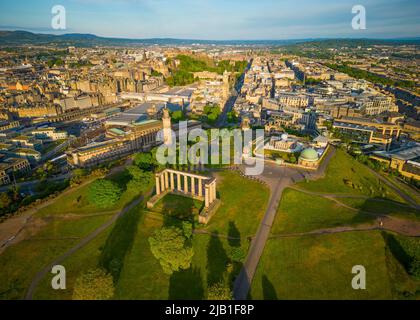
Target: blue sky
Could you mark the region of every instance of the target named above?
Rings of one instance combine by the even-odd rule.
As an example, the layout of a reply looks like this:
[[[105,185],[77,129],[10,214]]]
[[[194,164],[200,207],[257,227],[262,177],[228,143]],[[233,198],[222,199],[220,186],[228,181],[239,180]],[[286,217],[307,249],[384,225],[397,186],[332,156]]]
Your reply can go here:
[[[1,0],[0,5],[0,29],[15,29],[46,33],[56,33],[51,27],[51,8],[58,3],[66,8],[67,30],[63,33],[90,33],[102,36],[133,38],[169,37],[173,38],[225,40],[284,39],[339,37],[359,38],[363,37],[380,38],[420,37],[420,0],[287,0],[115,0]],[[354,30],[350,27],[353,16],[351,11],[352,7],[358,4],[364,5],[367,13],[367,30]]]

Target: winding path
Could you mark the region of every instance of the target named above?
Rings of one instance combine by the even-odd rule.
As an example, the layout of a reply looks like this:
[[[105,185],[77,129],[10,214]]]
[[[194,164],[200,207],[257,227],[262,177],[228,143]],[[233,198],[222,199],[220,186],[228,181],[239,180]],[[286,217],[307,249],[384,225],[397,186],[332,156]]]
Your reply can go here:
[[[269,237],[269,239],[296,237],[312,235],[320,235],[342,233],[348,232],[363,231],[380,230],[391,231],[401,235],[412,237],[420,237],[420,227],[415,230],[409,229],[405,229],[404,226],[388,226],[384,223],[383,223],[383,219],[377,219],[374,224],[364,224],[353,226],[343,226],[332,228],[319,229],[311,231],[306,232],[302,232],[279,234],[274,234]],[[384,224],[381,227],[381,222]]]
[[[314,172],[304,171],[270,164],[266,163],[264,173],[258,177],[267,183],[271,190],[270,200],[264,216],[255,237],[252,241],[246,260],[239,274],[234,283],[233,294],[235,300],[243,300],[247,299],[251,284],[266,243],[270,235],[270,231],[275,218],[282,194],[285,189],[298,181],[305,179],[317,179],[323,177],[327,166],[330,160],[335,153],[335,149],[333,146],[328,152],[318,170]]]
[[[6,220],[0,223],[0,254],[8,247],[13,244],[15,244],[20,240],[21,233],[25,228],[32,220],[32,216],[42,209],[48,206],[57,201],[61,198],[87,185],[97,178],[90,178],[83,182],[79,185],[75,187],[69,188],[61,193],[56,197],[46,201],[40,204],[21,213],[16,213]],[[125,163],[125,164],[112,168],[106,176],[110,176],[111,175],[122,171],[128,165],[132,164],[132,160],[130,157]]]
[[[368,169],[373,174],[384,183],[388,186],[394,191],[403,199],[408,203],[409,203],[415,208],[418,210],[420,210],[420,205],[418,205],[415,199],[414,199],[409,195],[402,191],[398,188],[392,183],[387,179],[381,175],[377,172],[370,168],[366,166]]]
[[[38,272],[33,279],[26,293],[25,298],[27,300],[32,300],[34,292],[36,288],[40,282],[51,270],[54,265],[57,265],[64,261],[67,258],[83,247],[105,230],[112,225],[115,221],[126,213],[133,208],[140,204],[144,197],[142,196],[133,201],[122,210],[118,212],[109,220],[100,226],[91,233],[85,237],[81,239],[79,243],[64,253],[64,254],[57,258],[48,265]]]
[[[420,236],[420,224],[417,222],[410,221],[364,211],[364,213],[373,215],[377,217],[376,225],[345,226],[329,229],[325,229],[315,230],[311,232],[277,235],[270,235],[270,230],[277,212],[277,209],[284,189],[303,179],[315,180],[324,177],[326,169],[330,160],[335,153],[335,149],[332,145],[331,148],[321,164],[317,171],[313,172],[286,168],[277,169],[277,176],[271,176],[277,180],[269,179],[268,184],[271,189],[270,201],[263,219],[260,225],[257,233],[251,244],[248,255],[239,275],[235,280],[233,294],[235,300],[246,300],[259,261],[267,240],[272,237],[280,237],[295,236],[311,234],[321,234],[345,232],[364,230],[387,230],[410,236]],[[376,172],[369,168],[371,172],[403,198],[409,204],[405,207],[411,207],[416,209],[420,208],[416,201],[396,187],[386,179]],[[336,199],[342,197],[364,198],[364,196],[337,194],[324,194],[307,192],[325,197],[335,202],[340,205],[359,212],[361,211],[349,206]],[[266,165],[266,170],[274,167]],[[268,178],[263,175],[259,178]]]

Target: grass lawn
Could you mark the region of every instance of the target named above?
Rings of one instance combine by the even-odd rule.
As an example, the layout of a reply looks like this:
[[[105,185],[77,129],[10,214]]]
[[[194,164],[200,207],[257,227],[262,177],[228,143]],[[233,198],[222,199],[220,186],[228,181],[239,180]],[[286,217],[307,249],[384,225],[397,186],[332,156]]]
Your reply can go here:
[[[21,299],[35,274],[46,265],[69,249],[77,243],[79,238],[87,235],[111,217],[105,215],[99,216],[75,219],[65,219],[55,220],[43,227],[37,232],[33,234],[27,239],[22,241],[17,244],[6,249],[0,256],[0,295],[0,299]]]
[[[248,243],[229,240],[199,234],[193,235],[193,242],[194,254],[191,268],[169,275],[165,274],[157,259],[151,253],[148,238],[156,230],[165,225],[177,225],[181,222],[179,216],[174,217],[168,214],[148,211],[140,206],[128,212],[111,227],[83,248],[78,251],[63,262],[67,272],[67,289],[62,291],[51,290],[50,285],[52,275],[48,274],[40,284],[35,294],[35,299],[71,299],[74,283],[80,273],[100,265],[106,267],[113,260],[118,259],[122,260],[122,269],[114,279],[116,286],[115,299],[206,299],[208,285],[224,279],[230,283],[239,272],[241,264],[237,262],[229,264],[229,252],[235,246],[241,245],[244,252],[248,251]],[[174,199],[170,196],[171,201],[183,203],[184,197],[175,197],[181,199]]]
[[[384,177],[389,181],[392,183],[402,191],[408,195],[418,203],[416,204],[420,204],[420,193],[418,192],[416,192],[415,187],[412,187],[401,181],[399,179],[388,174],[385,174]]]
[[[0,299],[15,299],[22,298],[30,282],[36,273],[49,263],[79,242],[82,238],[110,219],[112,214],[120,210],[131,201],[140,195],[140,191],[129,189],[125,190],[120,199],[112,208],[99,209],[88,201],[87,195],[89,184],[64,195],[56,199],[53,203],[34,214],[34,222],[24,229],[26,239],[6,249],[0,256],[0,268],[2,272],[0,276]],[[124,186],[128,180],[126,172],[115,174],[109,178]],[[41,297],[47,296],[53,299],[54,293],[49,293],[49,281],[46,282],[39,288]],[[77,260],[77,253],[67,260],[75,259],[74,266],[84,268],[84,264]],[[87,254],[91,259],[94,255],[92,252]],[[69,277],[70,281],[74,280],[74,274]],[[94,242],[100,241],[95,238]],[[134,223],[134,228],[138,225]]]
[[[420,211],[410,207],[406,206],[401,206],[399,202],[385,201],[387,202],[379,201],[375,201],[375,199],[363,199],[345,198],[341,198],[338,200],[354,208],[369,212],[380,214],[384,214],[401,218],[415,220],[420,220]]]
[[[124,190],[119,200],[112,207],[106,208],[99,208],[94,204],[89,202],[88,195],[90,183],[64,196],[59,198],[59,200],[44,208],[38,211],[37,215],[45,216],[70,213],[75,214],[88,214],[101,212],[105,212],[122,209],[127,204],[133,200],[141,194],[138,190],[130,189],[126,189],[125,185],[129,179],[126,172],[119,172],[106,179],[108,179],[115,181]]]
[[[283,194],[275,221],[274,222],[271,230],[272,234],[285,233],[306,232],[323,228],[329,228],[346,225],[364,223],[372,221],[373,217],[365,214],[361,214],[338,205],[334,201],[317,196],[307,194],[291,189],[286,189]]]
[[[207,230],[227,235],[247,237],[255,234],[262,218],[265,212],[266,207],[268,203],[270,193],[268,187],[258,182],[240,176],[238,173],[230,171],[224,171],[219,173],[217,188],[218,197],[221,201],[221,205],[206,227]]]
[[[38,286],[33,297],[36,300],[71,300],[75,282],[79,274],[89,269],[97,267],[99,258],[101,254],[104,244],[112,228],[112,226],[96,238],[61,263],[66,269],[66,290],[54,290],[51,286],[51,281],[54,275],[55,274],[47,274]]]
[[[409,275],[409,257],[405,252],[420,247],[420,241],[413,245],[413,239],[403,241],[401,236],[396,237],[377,231],[357,231],[334,234],[316,235],[305,235],[296,237],[274,238],[268,240],[254,278],[250,294],[251,299],[414,299],[420,295],[420,282]],[[282,234],[303,232],[352,224],[369,223],[374,218],[343,207],[331,200],[290,189],[286,189],[283,194],[275,221],[271,230],[271,234]],[[371,199],[338,198],[338,200],[352,207],[375,213],[388,214],[411,219],[418,219],[418,212],[391,201],[384,202]],[[354,265],[364,265],[367,273],[367,290],[353,290],[351,286],[352,275],[351,270]],[[411,243],[408,250],[404,249],[405,243]],[[321,191],[334,193],[331,189]],[[312,185],[310,182],[303,185]],[[341,189],[343,193],[348,193]]]
[[[381,181],[365,166],[354,159],[343,150],[337,149],[336,153],[330,161],[324,178],[314,181],[304,181],[297,184],[300,187],[313,192],[334,193],[350,193],[363,194],[368,196],[386,198],[400,202],[405,202],[396,193]]]
[[[125,259],[123,268],[116,289],[115,299],[205,299],[207,294],[207,285],[218,281],[230,273],[238,274],[239,266],[234,267],[231,271],[228,267],[228,251],[230,246],[229,241],[206,235],[193,235],[193,242],[194,253],[191,269],[174,273],[170,276],[164,273],[158,261],[151,253],[148,238],[156,229],[164,225],[170,225],[178,222],[169,217],[151,212],[144,212],[141,216],[136,236],[130,250]]]
[[[399,284],[404,291],[410,286],[413,291],[413,280],[399,267],[392,254],[389,254],[384,238],[379,231],[370,231],[366,232],[353,232],[337,234],[276,239],[270,239],[267,243],[253,282],[250,295],[254,299],[391,299],[397,297],[396,288]],[[363,265],[366,270],[366,290],[353,290],[350,282],[354,276],[351,272],[353,265]],[[397,278],[405,280],[400,283],[394,283]]]
[[[202,202],[175,195],[167,195],[157,203],[151,212],[145,211],[141,213],[135,237],[124,260],[124,264],[116,288],[115,299],[206,299],[208,285],[224,279],[230,283],[239,272],[241,263],[230,263],[229,254],[231,249],[236,246],[241,246],[245,253],[248,249],[248,243],[245,239],[237,240],[228,240],[201,234],[195,234],[193,238],[194,255],[190,269],[175,273],[171,276],[164,274],[158,260],[152,255],[148,241],[149,236],[157,229],[165,225],[179,224],[179,219],[191,219],[192,215],[197,214]],[[210,231],[237,236],[254,234],[264,212],[269,196],[269,189],[257,182],[246,179],[234,172],[227,171],[220,173],[218,183],[218,196],[223,202],[207,227]]]
[[[197,217],[200,211],[203,206],[203,202],[198,200],[193,199],[189,197],[171,194],[166,194],[163,198],[159,200],[151,210],[157,212],[175,217],[182,219],[193,220]]]
[[[238,274],[241,265],[238,261],[229,263],[229,254],[233,247],[241,246],[245,253],[249,247],[247,241],[221,239],[207,235],[194,235],[193,241],[194,255],[191,268],[169,276],[164,273],[158,261],[151,253],[148,238],[156,229],[164,225],[176,225],[183,219],[189,219],[197,213],[203,203],[179,196],[168,195],[158,203],[154,210],[159,212],[149,212],[141,205],[129,211],[113,225],[88,244],[66,259],[63,263],[67,272],[67,289],[62,291],[51,290],[50,284],[53,274],[47,274],[35,291],[34,299],[71,299],[74,283],[81,272],[100,266],[112,271],[116,288],[115,299],[188,299],[205,299],[207,295],[207,286],[224,278],[231,285],[234,275]],[[0,299],[15,299],[22,298],[33,276],[46,265],[76,244],[78,241],[110,218],[111,214],[139,194],[135,191],[126,191],[116,207],[101,211],[89,203],[86,196],[89,185],[70,193],[39,212],[34,217],[41,223],[28,240],[23,241],[7,249],[0,257],[0,268],[3,272],[0,278]],[[215,221],[213,231],[220,230],[226,232],[237,231],[235,225],[229,222],[235,222],[244,234],[250,232],[250,227],[255,230],[264,211],[264,207],[268,198],[268,190],[256,182],[242,178],[235,172],[222,173],[223,180],[218,191],[224,203],[221,207],[221,214]],[[245,191],[244,195],[232,192],[233,186],[239,184]],[[250,200],[251,196],[256,188],[260,189],[263,195]],[[94,215],[99,212],[106,213],[102,215]],[[116,180],[124,179],[117,175]]]

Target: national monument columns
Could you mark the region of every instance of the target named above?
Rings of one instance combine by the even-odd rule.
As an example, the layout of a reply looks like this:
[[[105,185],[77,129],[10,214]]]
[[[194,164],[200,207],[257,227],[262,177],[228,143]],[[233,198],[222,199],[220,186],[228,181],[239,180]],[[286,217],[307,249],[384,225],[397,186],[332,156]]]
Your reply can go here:
[[[209,208],[216,199],[216,179],[214,178],[204,176],[186,172],[179,171],[171,169],[166,169],[161,172],[155,174],[156,186],[156,196],[166,191],[176,191],[192,197],[200,199],[205,202],[205,208]]]

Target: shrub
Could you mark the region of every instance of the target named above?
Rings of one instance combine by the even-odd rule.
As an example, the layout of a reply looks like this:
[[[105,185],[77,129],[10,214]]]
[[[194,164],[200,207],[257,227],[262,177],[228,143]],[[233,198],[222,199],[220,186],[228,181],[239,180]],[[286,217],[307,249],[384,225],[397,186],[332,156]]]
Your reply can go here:
[[[170,275],[172,273],[181,269],[188,269],[191,263],[192,257],[194,253],[191,244],[187,242],[187,239],[184,234],[184,231],[176,227],[165,227],[156,231],[153,236],[149,237],[150,248],[153,254],[159,261],[165,273]]]
[[[94,204],[100,208],[106,208],[110,207],[116,203],[119,199],[122,193],[121,188],[114,182],[109,180],[103,179],[99,179],[94,181],[89,188],[88,194],[88,198],[90,202]]]
[[[113,280],[112,276],[101,269],[97,268],[97,269],[88,270],[88,271],[82,274],[77,279],[73,291],[73,300],[106,300],[112,298],[114,294],[114,290]]]
[[[232,300],[232,293],[230,289],[222,282],[218,282],[208,288],[208,300]]]

